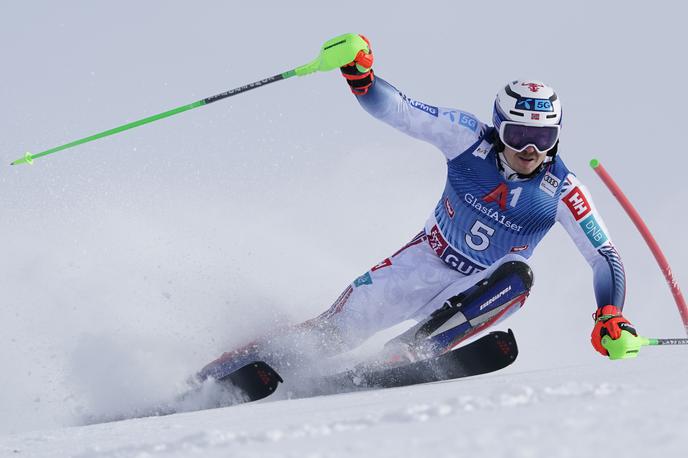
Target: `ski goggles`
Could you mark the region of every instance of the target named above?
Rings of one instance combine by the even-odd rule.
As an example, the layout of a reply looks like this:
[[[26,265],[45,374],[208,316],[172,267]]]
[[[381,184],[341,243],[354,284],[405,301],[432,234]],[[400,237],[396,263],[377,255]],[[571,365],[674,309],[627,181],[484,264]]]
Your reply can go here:
[[[500,140],[507,146],[517,152],[521,152],[531,145],[534,146],[539,153],[544,154],[555,146],[559,137],[560,125],[536,126],[530,126],[509,121],[505,121],[500,124],[499,133]]]

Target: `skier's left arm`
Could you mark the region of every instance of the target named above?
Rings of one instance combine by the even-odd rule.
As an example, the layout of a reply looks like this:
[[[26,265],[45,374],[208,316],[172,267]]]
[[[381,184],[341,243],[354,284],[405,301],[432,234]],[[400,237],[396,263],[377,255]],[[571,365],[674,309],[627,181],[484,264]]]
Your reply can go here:
[[[573,174],[569,174],[564,181],[562,193],[558,204],[557,219],[566,230],[593,270],[593,284],[597,305],[597,309],[594,315],[595,323],[591,339],[596,350],[604,355],[609,355],[601,343],[601,339],[605,334],[614,339],[620,338],[622,330],[627,330],[633,334],[637,334],[628,321],[622,315],[625,298],[625,272],[621,258],[613,244],[608,230],[587,189]]]

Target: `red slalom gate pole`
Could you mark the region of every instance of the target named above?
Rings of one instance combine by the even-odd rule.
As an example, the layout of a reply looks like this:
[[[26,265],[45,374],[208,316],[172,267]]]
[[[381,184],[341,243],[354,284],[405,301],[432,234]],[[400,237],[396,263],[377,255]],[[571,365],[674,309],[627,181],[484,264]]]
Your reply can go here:
[[[627,213],[643,237],[653,254],[662,271],[667,282],[670,288],[682,319],[686,334],[688,335],[688,307],[682,294],[677,281],[674,277],[672,270],[667,260],[659,246],[639,214],[606,170],[597,159],[590,160],[590,165],[597,174],[616,198]]]

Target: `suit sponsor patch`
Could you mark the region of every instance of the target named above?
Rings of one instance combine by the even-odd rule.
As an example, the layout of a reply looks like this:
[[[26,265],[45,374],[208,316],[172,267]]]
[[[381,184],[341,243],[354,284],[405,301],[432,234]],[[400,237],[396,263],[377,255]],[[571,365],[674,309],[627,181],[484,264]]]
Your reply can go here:
[[[392,262],[390,258],[387,258],[382,261],[376,265],[371,268],[371,272],[373,272],[380,269],[391,266]]]
[[[430,246],[437,255],[441,257],[444,253],[448,246],[448,244],[440,232],[438,227],[436,224],[431,230],[430,234],[428,236],[428,241]]]
[[[480,124],[478,120],[470,114],[456,110],[449,110],[447,111],[443,111],[442,115],[448,118],[453,123],[457,123],[462,126],[467,128],[476,133]]]
[[[438,117],[439,110],[436,106],[428,105],[422,102],[414,100],[409,98],[407,100],[410,105],[415,108],[425,112],[435,117]]]
[[[362,275],[355,280],[354,281],[354,286],[356,287],[360,287],[366,285],[371,285],[372,283],[372,279],[370,273],[371,272],[366,272],[366,273]]]
[[[478,126],[479,125],[477,120],[473,117],[465,113],[461,112],[460,115],[459,120],[459,124],[464,126],[468,128],[474,132],[477,130]]]
[[[608,240],[608,237],[600,225],[595,219],[594,215],[590,215],[584,220],[579,223],[581,227],[585,232],[586,235],[595,248],[598,248]]]
[[[526,245],[516,246],[512,247],[510,251],[510,252],[515,253],[521,252],[527,250],[529,246],[528,244],[524,244]]]
[[[444,203],[445,208],[449,217],[453,219],[455,215],[455,212],[448,197],[445,196]]]
[[[472,154],[477,157],[484,159],[486,158],[490,150],[490,146],[488,142],[484,141],[475,149],[475,150]]]
[[[485,270],[459,252],[455,250],[449,245],[441,258],[443,261],[455,270],[465,275],[471,275]]]
[[[560,179],[548,171],[543,178],[540,184],[540,189],[553,198],[556,192],[556,191],[560,184]]]
[[[484,268],[475,263],[459,252],[451,247],[442,235],[437,225],[434,225],[428,237],[428,241],[431,247],[440,258],[447,264],[455,270],[465,275],[470,275],[484,270]]]
[[[580,189],[576,186],[571,192],[564,197],[564,201],[567,206],[574,216],[575,220],[579,221],[590,213],[591,208],[585,196]]]

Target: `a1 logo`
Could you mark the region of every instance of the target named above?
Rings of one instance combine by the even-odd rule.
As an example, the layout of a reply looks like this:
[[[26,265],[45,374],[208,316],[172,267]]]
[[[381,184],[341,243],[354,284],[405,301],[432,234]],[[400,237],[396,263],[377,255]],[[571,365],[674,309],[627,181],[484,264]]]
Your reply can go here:
[[[515,207],[521,194],[522,188],[518,187],[509,191],[508,187],[505,183],[501,183],[486,195],[482,200],[489,203],[492,202],[496,202],[502,210],[506,209],[508,195],[512,195],[509,204],[512,208]]]

